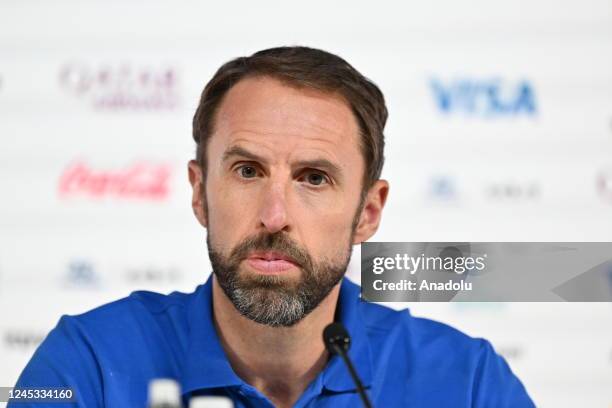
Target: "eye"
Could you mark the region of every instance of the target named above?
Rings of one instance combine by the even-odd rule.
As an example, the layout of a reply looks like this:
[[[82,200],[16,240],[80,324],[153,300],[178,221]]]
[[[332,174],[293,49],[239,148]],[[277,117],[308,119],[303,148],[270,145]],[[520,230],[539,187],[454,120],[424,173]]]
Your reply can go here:
[[[306,173],[306,181],[310,184],[316,186],[318,186],[328,182],[326,175],[320,172],[311,171]]]
[[[246,178],[253,178],[257,176],[257,170],[254,166],[250,165],[243,165],[237,168],[237,169],[241,177]]]

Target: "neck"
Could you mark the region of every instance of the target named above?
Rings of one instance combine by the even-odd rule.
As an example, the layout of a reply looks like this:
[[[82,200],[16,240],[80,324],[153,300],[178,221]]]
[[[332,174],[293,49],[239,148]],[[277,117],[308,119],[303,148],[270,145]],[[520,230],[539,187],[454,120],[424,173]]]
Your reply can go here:
[[[239,313],[225,294],[213,275],[213,308],[214,318],[219,337],[231,365],[238,376],[262,392],[278,407],[289,407],[293,405],[309,384],[325,366],[328,356],[322,337],[323,330],[329,323],[333,322],[339,293],[340,284],[336,285],[328,296],[309,314],[292,327],[271,327],[254,322]]]

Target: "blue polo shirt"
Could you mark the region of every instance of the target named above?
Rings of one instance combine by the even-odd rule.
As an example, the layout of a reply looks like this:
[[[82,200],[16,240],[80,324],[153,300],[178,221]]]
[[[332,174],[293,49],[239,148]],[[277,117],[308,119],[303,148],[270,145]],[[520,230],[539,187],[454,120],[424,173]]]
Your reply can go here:
[[[166,295],[143,291],[134,292],[130,296],[76,316],[63,316],[37,350],[18,380],[18,387],[72,387],[78,403],[51,403],[49,407],[81,407],[146,408],[148,382],[156,378],[175,378],[181,385],[185,407],[193,395],[228,395],[238,407],[272,407],[271,402],[259,391],[242,380],[232,369],[215,330],[212,311],[212,277],[192,293],[174,293]],[[407,310],[396,311],[380,305],[360,301],[360,287],[345,278],[341,284],[337,315],[351,335],[352,343],[349,353],[375,407],[508,407],[517,408],[534,406],[522,384],[512,372],[504,359],[495,353],[488,341],[470,337],[446,325],[430,320],[412,317]],[[334,356],[305,390],[294,407],[360,407],[361,403],[348,371],[339,357]],[[42,408],[45,404],[15,403],[8,406]]]

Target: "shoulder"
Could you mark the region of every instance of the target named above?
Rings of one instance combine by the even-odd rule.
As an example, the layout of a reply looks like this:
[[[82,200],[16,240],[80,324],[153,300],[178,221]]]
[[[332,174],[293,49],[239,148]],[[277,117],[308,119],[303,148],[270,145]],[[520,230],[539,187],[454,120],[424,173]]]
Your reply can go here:
[[[84,327],[96,327],[101,328],[111,325],[117,329],[117,325],[133,323],[138,320],[147,319],[155,320],[160,318],[164,315],[177,315],[185,312],[189,302],[199,292],[200,286],[195,291],[191,293],[173,292],[169,294],[164,294],[148,291],[137,291],[133,292],[128,296],[102,305],[81,314],[73,315],[66,315],[62,316],[62,321]]]
[[[368,335],[375,343],[382,342],[388,345],[391,341],[395,343],[393,347],[398,351],[402,349],[412,361],[451,368],[456,367],[464,371],[476,372],[481,358],[491,353],[500,358],[495,354],[490,342],[485,339],[471,336],[448,324],[426,318],[412,316],[409,309],[398,310],[379,304],[364,302],[360,302],[361,313]]]
[[[409,309],[397,310],[383,305],[365,302],[360,302],[360,307],[366,329],[371,336],[380,337],[388,339],[396,338],[405,347],[419,354],[422,358],[454,358],[473,359],[490,346],[487,340],[480,338],[472,337],[450,325],[430,319],[413,316]]]
[[[185,308],[189,300],[200,288],[199,286],[193,293],[173,292],[169,294],[165,294],[143,290],[132,292],[129,296],[110,302],[78,315],[70,316],[80,321],[95,320],[103,320],[117,317],[117,315],[137,313],[145,313],[153,315],[166,313],[169,309],[178,308]]]
[[[394,367],[392,371],[396,373],[406,372],[407,365],[419,375],[411,379],[413,384],[418,384],[421,391],[434,389],[444,382],[447,395],[455,394],[473,402],[473,406],[530,407],[534,406],[523,385],[513,372],[503,357],[497,354],[490,342],[485,339],[471,336],[447,324],[429,319],[412,316],[408,309],[396,310],[379,304],[360,302],[361,313],[374,354],[374,361],[387,368]],[[453,386],[446,383],[449,378],[454,378]]]
[[[45,356],[42,360],[53,361],[63,358],[80,349],[83,354],[98,360],[108,355],[115,356],[143,355],[142,344],[163,346],[169,343],[176,343],[175,339],[180,339],[188,329],[187,309],[190,301],[200,291],[201,285],[192,293],[173,292],[168,295],[146,291],[136,291],[125,297],[100,306],[81,314],[61,316],[57,324],[49,333],[36,351],[34,358]]]
[[[195,292],[188,294],[176,292],[167,295],[144,291],[134,292],[128,296],[77,315],[64,315],[44,339],[21,374],[18,381],[19,386],[71,387],[78,393],[81,406],[104,406],[103,400],[122,391],[129,384],[134,384],[138,379],[132,375],[133,367],[138,366],[139,373],[170,372],[182,354],[188,329],[186,311],[191,300],[201,290],[199,286]]]
[[[77,337],[97,349],[107,349],[120,348],[128,352],[132,347],[136,349],[142,344],[163,344],[165,340],[183,337],[188,328],[187,310],[190,302],[200,290],[200,286],[192,293],[173,292],[169,294],[164,294],[147,291],[136,291],[125,297],[100,306],[81,314],[75,315],[64,315],[54,330],[71,337]]]

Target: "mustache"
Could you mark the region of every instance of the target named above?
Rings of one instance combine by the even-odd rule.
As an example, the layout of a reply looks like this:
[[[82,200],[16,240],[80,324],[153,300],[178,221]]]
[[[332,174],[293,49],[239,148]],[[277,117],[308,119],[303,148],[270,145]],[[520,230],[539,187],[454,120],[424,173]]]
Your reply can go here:
[[[232,264],[237,264],[248,257],[249,254],[254,251],[275,251],[292,258],[301,267],[307,270],[312,270],[313,263],[312,259],[306,250],[302,248],[288,236],[284,233],[280,231],[272,234],[266,233],[262,233],[247,238],[243,241],[234,249],[230,255],[229,260]]]

